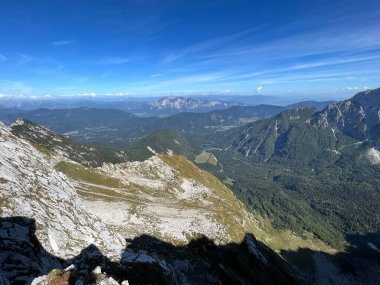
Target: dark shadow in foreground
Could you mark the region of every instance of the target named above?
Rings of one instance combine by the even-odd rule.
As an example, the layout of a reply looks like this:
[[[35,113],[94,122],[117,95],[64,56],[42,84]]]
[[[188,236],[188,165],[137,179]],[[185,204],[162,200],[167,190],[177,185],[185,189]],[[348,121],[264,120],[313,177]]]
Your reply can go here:
[[[302,274],[306,283],[319,284],[357,284],[376,285],[380,284],[380,232],[364,235],[350,234],[345,237],[350,246],[346,250],[332,255],[304,248],[293,251],[282,251],[281,254],[283,256],[298,269],[300,275]]]
[[[270,249],[255,239],[251,234],[247,234],[243,242],[239,244],[216,245],[212,240],[204,237],[194,240],[183,246],[175,246],[151,236],[145,235],[126,241],[127,246],[122,253],[120,262],[115,262],[110,260],[102,254],[96,246],[92,245],[82,250],[79,255],[71,259],[65,260],[57,257],[49,253],[43,248],[35,235],[36,228],[34,219],[25,217],[0,218],[0,284],[7,284],[7,280],[12,284],[29,284],[33,278],[47,274],[53,269],[63,269],[72,264],[76,265],[75,275],[60,276],[62,284],[74,284],[79,278],[88,283],[93,282],[96,277],[91,272],[97,266],[117,281],[128,280],[130,284],[272,284],[298,284],[286,262]]]
[[[284,251],[280,253],[292,264],[297,266],[295,271],[277,254],[256,239],[250,234],[246,234],[245,238],[240,244],[232,243],[225,245],[218,245],[208,238],[203,237],[194,240],[183,246],[176,246],[145,234],[131,240],[126,240],[126,249],[121,253],[120,262],[112,261],[102,254],[96,246],[92,245],[82,250],[76,257],[66,260],[55,256],[46,251],[39,242],[35,234],[36,228],[34,219],[23,217],[0,218],[0,284],[28,284],[36,277],[48,274],[52,269],[63,269],[70,265],[75,264],[75,271],[58,275],[60,284],[74,284],[79,279],[83,280],[85,284],[93,283],[97,277],[92,272],[95,267],[100,266],[105,273],[118,281],[128,280],[130,284],[268,284],[379,284],[380,276],[380,234],[372,234],[364,236],[354,235],[346,236],[351,245],[346,251],[331,255],[306,249],[300,249],[296,251]],[[49,284],[59,284],[55,282]]]

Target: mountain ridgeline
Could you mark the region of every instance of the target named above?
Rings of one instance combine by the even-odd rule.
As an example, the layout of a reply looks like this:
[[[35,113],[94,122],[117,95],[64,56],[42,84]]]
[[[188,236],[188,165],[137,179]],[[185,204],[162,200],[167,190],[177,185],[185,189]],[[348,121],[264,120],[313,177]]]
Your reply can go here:
[[[310,232],[336,248],[340,248],[344,245],[346,233],[360,234],[380,231],[379,215],[380,199],[379,184],[380,150],[380,123],[380,89],[360,93],[348,100],[331,104],[320,111],[313,109],[296,109],[284,112],[272,118],[255,122],[217,134],[213,152],[219,162],[219,167],[206,167],[222,179],[233,179],[233,191],[253,209],[271,217],[278,226],[291,229],[300,234]]]
[[[64,278],[86,283],[116,284],[128,279],[132,284],[305,284],[375,284],[380,270],[379,254],[380,238],[380,88],[359,93],[350,99],[339,102],[302,102],[287,106],[232,104],[228,106],[214,104],[219,109],[201,113],[202,106],[211,102],[165,98],[150,106],[149,113],[154,109],[161,110],[160,117],[142,117],[120,110],[96,108],[60,109],[53,110],[41,109],[17,113],[13,110],[2,115],[13,124],[0,126],[0,183],[2,220],[0,266],[0,281],[26,284],[36,278],[33,284],[54,284]],[[171,116],[161,117],[163,109]]]
[[[92,167],[100,166],[105,162],[119,163],[127,161],[127,154],[123,151],[116,151],[112,149],[101,147],[92,147],[76,143],[67,136],[57,134],[46,128],[24,119],[19,119],[10,125],[11,132],[15,135],[27,140],[49,155],[51,151],[63,157],[87,166],[94,166]]]
[[[218,135],[221,147],[237,153],[254,161],[262,162],[281,161],[286,161],[290,163],[303,163],[318,166],[318,160],[339,158],[339,152],[362,144],[375,147],[380,137],[380,89],[357,94],[352,99],[331,104],[319,112],[309,108],[286,111],[272,118],[251,123],[225,132]]]
[[[215,100],[208,100],[196,98],[177,97],[173,96],[167,96],[169,97],[164,97],[156,101],[149,104],[150,113],[154,113],[164,115],[173,114],[181,112],[187,112],[191,111],[200,113],[205,112],[224,109],[229,107],[239,105],[238,103],[226,102]]]
[[[231,103],[231,107],[224,106],[222,110],[217,110],[206,112],[196,112],[196,109],[185,109],[192,112],[183,112],[165,117],[142,117],[123,111],[125,109],[121,103],[121,109],[93,108],[84,107],[80,108],[56,109],[39,109],[28,111],[9,109],[0,110],[0,119],[8,123],[15,121],[18,118],[26,119],[46,127],[56,133],[69,135],[72,139],[78,142],[95,145],[111,146],[123,149],[128,145],[141,138],[161,129],[169,129],[184,134],[208,134],[212,132],[222,131],[254,121],[271,117],[292,107],[287,107],[271,105],[241,106],[236,106]],[[146,106],[148,109],[152,107]]]
[[[108,163],[99,168],[91,168],[71,161],[69,156],[62,155],[65,149],[59,148],[61,136],[49,132],[44,128],[25,121],[18,121],[11,128],[0,124],[0,207],[1,211],[0,228],[0,284],[34,284],[38,285],[77,284],[130,284],[157,284],[297,284],[298,280],[287,263],[272,250],[257,240],[250,232],[258,228],[255,219],[227,188],[212,175],[199,169],[185,158],[171,155],[154,157],[145,161],[115,164]],[[45,148],[47,138],[59,143],[47,152]]]

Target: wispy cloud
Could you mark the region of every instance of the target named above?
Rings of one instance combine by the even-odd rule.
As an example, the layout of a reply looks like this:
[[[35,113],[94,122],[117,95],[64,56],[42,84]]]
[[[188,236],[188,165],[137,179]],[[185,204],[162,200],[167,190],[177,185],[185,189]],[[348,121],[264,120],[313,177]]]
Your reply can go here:
[[[181,50],[176,51],[172,52],[165,56],[161,63],[165,64],[171,63],[193,54],[203,52],[211,49],[218,48],[222,47],[235,42],[239,39],[243,38],[248,35],[253,33],[255,31],[259,30],[259,28],[249,29],[244,31],[233,34],[228,35],[215,38],[194,44],[187,47]]]
[[[26,82],[20,81],[10,80],[0,79],[0,89],[2,93],[13,94],[29,94],[34,90],[32,87],[28,86]]]
[[[380,55],[375,55],[377,56],[357,57],[351,57],[332,60],[320,61],[315,62],[296,65],[292,66],[285,70],[289,71],[294,70],[299,70],[312,68],[328,66],[339,65],[350,63],[351,63],[376,60],[380,59]]]
[[[299,62],[299,66],[293,67],[301,69],[323,67],[338,64],[350,63],[349,55],[353,58],[352,62],[365,59],[354,58],[355,55],[367,53],[379,54],[380,48],[380,38],[378,34],[377,24],[370,25],[360,21],[353,21],[351,17],[337,19],[335,16],[334,21],[325,23],[314,27],[308,27],[307,22],[304,18],[304,22],[288,23],[280,27],[262,28],[262,33],[249,33],[241,37],[237,34],[235,39],[226,44],[218,40],[212,40],[202,44],[191,46],[176,56],[180,58],[193,54],[190,64],[197,68],[229,68],[234,67],[242,69],[251,69],[252,73],[262,66],[274,68],[280,64],[288,62]],[[331,59],[332,54],[339,60],[338,56],[347,56],[347,62],[323,62]],[[378,12],[367,16],[366,21],[372,21],[368,17],[380,24]],[[318,65],[312,66],[307,62],[312,58],[320,60]],[[261,38],[258,34],[271,36]],[[295,27],[299,30],[294,34]],[[309,28],[299,29],[304,26]],[[176,58],[171,54],[171,58]]]
[[[89,78],[88,76],[81,76],[77,78],[76,81],[81,82],[86,82],[90,79]]]
[[[71,44],[75,42],[74,40],[63,40],[59,41],[55,41],[50,44],[53,45],[55,47],[60,47],[65,46]]]
[[[17,53],[19,57],[19,60],[17,62],[18,65],[22,65],[27,63],[33,60],[33,57],[22,53]]]
[[[203,55],[203,60],[207,60],[209,65],[220,62],[227,63],[237,63],[241,64],[240,60],[244,60],[248,62],[266,62],[309,57],[323,57],[333,54],[354,54],[360,52],[378,51],[380,47],[380,41],[377,28],[357,26],[356,24],[342,22],[334,26],[325,27],[321,29],[310,30],[289,35],[283,35],[280,37],[272,38],[266,41],[249,41],[245,44],[233,45],[229,47],[221,49],[216,49],[212,52]],[[351,29],[347,29],[348,25]]]
[[[100,77],[102,80],[109,78],[109,77],[112,73],[112,71],[107,71],[103,73],[102,73]]]
[[[373,55],[375,56],[352,57],[336,58],[319,61],[314,61],[306,63],[299,64],[265,70],[258,71],[251,73],[247,73],[231,77],[231,79],[245,79],[256,78],[263,75],[281,73],[294,71],[298,71],[317,68],[320,67],[326,67],[354,63],[372,61],[376,60],[380,60],[380,55]]]
[[[63,69],[64,68],[64,64],[61,62],[54,59],[50,59],[45,61],[50,65],[51,63],[57,71],[58,69],[58,71]]]
[[[140,8],[132,9],[127,17],[125,9],[107,9],[93,27],[85,17],[81,27],[69,17],[63,25],[75,25],[71,35],[57,35],[53,38],[32,42],[25,36],[25,44],[18,45],[21,53],[13,53],[14,48],[2,48],[0,56],[0,72],[9,79],[27,82],[40,90],[48,92],[52,89],[56,92],[58,86],[71,86],[70,92],[94,91],[98,92],[168,92],[220,90],[249,90],[253,94],[267,94],[274,90],[281,95],[281,91],[333,87],[342,89],[348,86],[374,86],[380,79],[380,39],[379,35],[380,11],[362,4],[343,5],[344,0],[338,0],[339,4],[317,5],[317,9],[309,9],[292,17],[292,7],[285,7],[278,15],[277,11],[254,9],[272,17],[265,19],[258,17],[247,20],[238,16],[241,8],[244,15],[257,5],[236,7],[236,21],[225,23],[225,12],[215,13],[202,23],[203,31],[194,21],[197,9],[184,14],[171,13],[177,8],[168,3],[150,6],[152,12]],[[89,46],[84,47],[77,44],[82,37],[88,39]],[[56,22],[51,22],[54,31]],[[12,42],[11,36],[5,41]],[[62,54],[65,49],[70,52]],[[98,37],[105,39],[99,42]]]
[[[129,62],[129,59],[124,57],[108,57],[106,58],[102,58],[97,61],[93,62],[96,64],[113,65],[120,65],[125,64]]]
[[[187,86],[190,87],[196,84],[205,84],[225,78],[227,74],[219,73],[202,73],[200,74],[184,76],[179,76],[166,80],[162,80],[156,83],[152,82],[152,80],[147,80],[132,82],[128,83],[128,86],[136,87],[142,90],[146,90],[153,91],[157,92],[160,88],[171,88],[176,89]]]

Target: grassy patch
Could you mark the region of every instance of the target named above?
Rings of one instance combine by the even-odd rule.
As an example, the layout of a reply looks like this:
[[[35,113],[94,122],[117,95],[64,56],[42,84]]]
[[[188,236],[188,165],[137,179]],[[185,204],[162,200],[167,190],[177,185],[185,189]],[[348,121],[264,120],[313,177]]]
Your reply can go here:
[[[227,177],[227,178],[223,180],[223,183],[227,185],[228,186],[233,186],[234,184],[234,180],[231,178]]]
[[[215,154],[211,154],[208,160],[208,163],[214,166],[217,166],[218,161],[217,160],[215,156],[213,155]]]
[[[195,161],[197,163],[207,163],[211,155],[211,154],[204,151],[203,151],[198,155],[196,156]]]
[[[178,171],[183,178],[193,179],[208,187],[212,189],[225,188],[225,186],[214,176],[210,173],[202,170],[182,156],[174,156],[160,155],[160,158],[166,163]]]
[[[217,166],[217,160],[215,156],[211,153],[205,152],[207,151],[203,151],[198,155],[196,156],[195,161],[196,163],[200,163],[200,164],[204,163],[208,163],[214,166]]]
[[[81,181],[93,184],[101,185],[109,187],[118,188],[122,185],[120,180],[113,178],[107,177],[100,173],[98,170],[84,167],[84,166],[67,162],[59,162],[55,168],[59,171],[65,174],[72,179]]]

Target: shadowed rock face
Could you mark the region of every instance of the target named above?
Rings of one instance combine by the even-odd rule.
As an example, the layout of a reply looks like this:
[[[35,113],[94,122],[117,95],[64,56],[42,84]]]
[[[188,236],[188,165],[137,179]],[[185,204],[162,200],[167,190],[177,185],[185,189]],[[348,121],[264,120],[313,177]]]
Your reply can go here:
[[[379,284],[380,276],[380,251],[378,247],[380,247],[380,232],[363,235],[353,234],[346,235],[346,239],[351,245],[343,252],[339,252],[334,255],[328,255],[321,252],[315,251],[305,248],[301,248],[295,251],[282,251],[281,255],[287,259],[298,260],[298,266],[303,268],[303,273],[306,273],[305,268],[309,267],[309,272],[308,283],[313,284],[347,284],[351,285],[356,284],[374,285]]]
[[[62,259],[48,253],[41,245],[35,235],[35,220],[25,217],[13,217],[0,219],[0,275],[5,284],[28,284],[36,277],[47,274],[54,269],[62,269],[72,264],[76,270],[70,271],[71,277],[62,275],[68,283],[62,284],[75,284],[76,280],[81,280],[85,283],[92,283],[96,277],[92,272],[97,266],[101,266],[102,271],[120,283],[124,280],[129,280],[129,284],[272,284],[295,284],[296,280],[289,275],[287,266],[275,253],[260,243],[252,235],[247,234],[242,244],[233,243],[222,246],[216,245],[213,241],[206,238],[195,240],[184,246],[176,246],[146,235],[127,241],[127,246],[121,255],[119,262],[111,261],[101,253],[97,247],[92,245],[82,250],[79,255],[69,259]]]
[[[35,220],[25,217],[0,218],[0,284],[30,284],[33,279],[43,275],[57,278],[66,282],[61,284],[75,284],[79,279],[85,284],[91,284],[102,280],[109,282],[113,280],[120,284],[127,279],[130,284],[298,284],[299,282],[286,263],[276,254],[248,233],[243,242],[239,244],[235,243],[219,246],[209,239],[203,237],[182,246],[175,246],[151,236],[145,235],[126,241],[126,248],[121,254],[119,261],[110,261],[96,246],[91,245],[84,249],[75,257],[68,259],[61,259],[47,252],[41,245],[35,235]],[[379,233],[365,236],[353,235],[346,236],[353,244],[346,252],[330,255],[320,252],[315,252],[308,249],[300,249],[296,251],[280,252],[288,259],[300,259],[300,267],[308,267],[308,257],[315,266],[307,275],[303,275],[302,284],[376,284],[380,275],[380,252],[373,249],[379,245],[380,237]],[[67,271],[62,271],[69,266],[72,268]],[[97,271],[101,270],[102,274]]]
[[[4,279],[8,279],[12,284],[28,284],[34,276],[46,274],[51,270],[55,268],[62,268],[62,264],[63,260],[49,254],[40,244],[35,234],[36,228],[35,220],[25,217],[13,217],[9,218],[0,218],[0,274]],[[1,284],[8,284],[6,283],[0,283]]]

